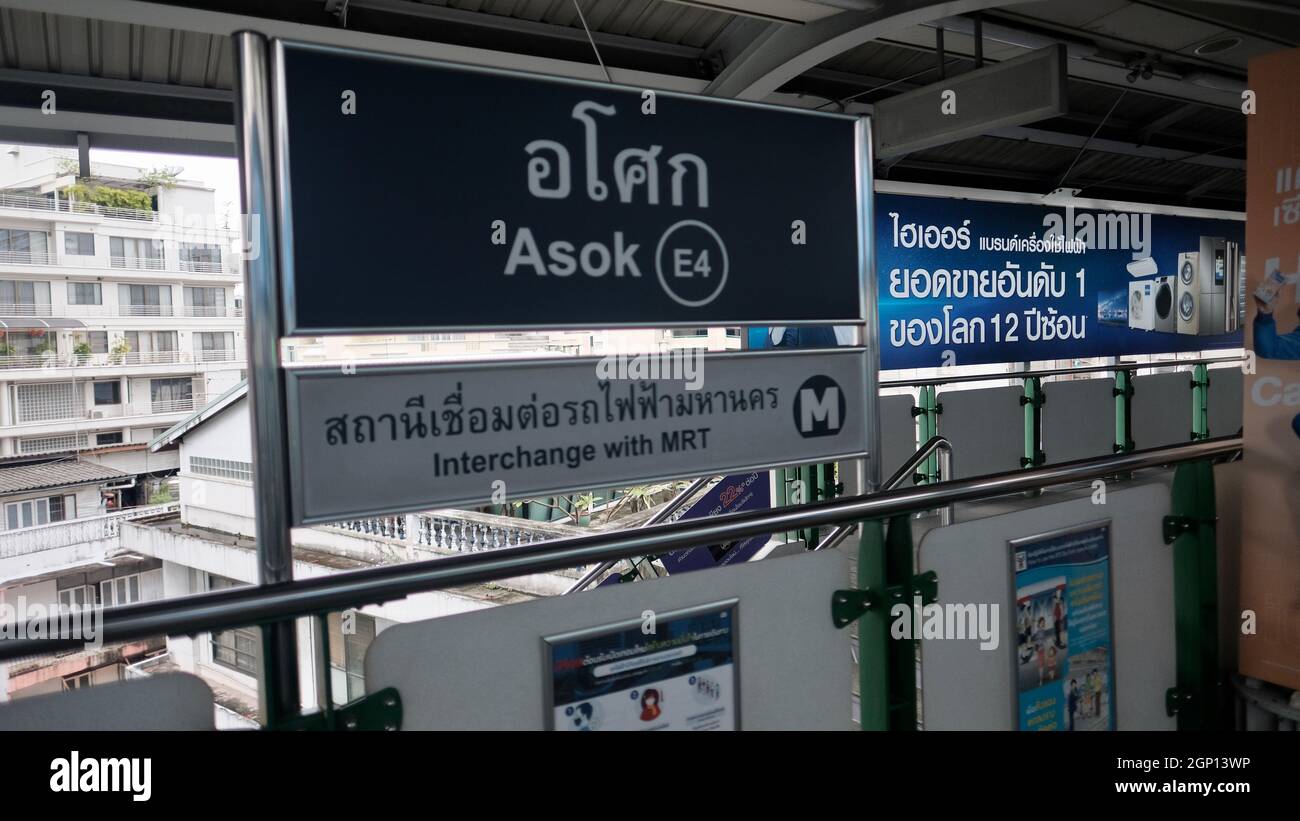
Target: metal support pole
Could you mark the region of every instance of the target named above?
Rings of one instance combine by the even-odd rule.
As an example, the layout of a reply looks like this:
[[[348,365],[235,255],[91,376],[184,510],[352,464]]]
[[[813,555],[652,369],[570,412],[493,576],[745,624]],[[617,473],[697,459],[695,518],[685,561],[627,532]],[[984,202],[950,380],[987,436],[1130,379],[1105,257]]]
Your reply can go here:
[[[249,396],[252,417],[256,531],[260,586],[292,582],[293,572],[290,532],[288,464],[284,382],[278,358],[282,327],[279,285],[279,227],[277,219],[272,107],[272,74],[269,42],[260,34],[244,31],[233,35],[236,100],[236,135],[241,177],[241,202],[247,225],[246,244],[259,252],[245,259],[245,306]],[[262,626],[263,679],[260,691],[260,710],[267,727],[280,724],[300,713],[297,645],[294,621],[284,620]]]
[[[916,677],[918,637],[910,639],[895,639],[891,637],[889,648],[890,661],[888,666],[889,688],[888,702],[890,730],[915,731],[917,727],[917,704]],[[886,536],[886,570],[887,586],[909,586],[914,573],[914,547],[909,513],[889,518]],[[904,602],[910,607],[914,607],[915,599]]]
[[[1176,716],[1179,730],[1220,729],[1224,689],[1219,670],[1218,645],[1216,511],[1213,463],[1203,460],[1179,465],[1176,470],[1172,490],[1172,514],[1164,520],[1165,541],[1173,545],[1175,612],[1176,686],[1166,693],[1167,713]]]
[[[1042,407],[1045,402],[1045,396],[1041,387],[1041,377],[1029,377],[1024,380],[1024,395],[1021,399],[1024,413],[1024,456],[1021,460],[1022,467],[1032,468],[1045,464],[1046,458],[1042,446]]]
[[[859,232],[863,305],[861,309],[864,320],[857,332],[857,341],[866,349],[865,378],[868,393],[864,401],[864,424],[867,437],[868,458],[855,463],[855,485],[859,495],[878,492],[882,481],[879,381],[880,353],[877,290],[874,244],[874,168],[872,122],[865,117],[858,120],[857,137],[858,159],[856,192],[862,221]],[[887,613],[872,610],[858,621],[860,727],[865,730],[883,730],[889,727],[889,641]],[[886,558],[883,524],[878,520],[862,522],[858,548],[857,587],[861,590],[881,590],[886,582]]]
[[[857,625],[859,648],[859,713],[861,730],[889,730],[889,691],[890,677],[889,618],[885,608],[871,608],[860,618]],[[882,520],[864,521],[860,540],[857,571],[857,586],[859,590],[881,590],[888,586],[884,529]]]
[[[1135,443],[1132,438],[1132,398],[1134,394],[1132,371],[1124,369],[1115,371],[1115,387],[1113,391],[1115,398],[1115,437],[1114,452],[1119,453],[1125,453],[1132,452],[1135,448]]]
[[[1209,438],[1208,401],[1208,394],[1210,383],[1207,365],[1199,364],[1194,367],[1192,382],[1192,414],[1191,439],[1195,441]]]
[[[976,12],[973,17],[974,57],[974,68],[978,69],[983,67],[982,18],[982,13]]]

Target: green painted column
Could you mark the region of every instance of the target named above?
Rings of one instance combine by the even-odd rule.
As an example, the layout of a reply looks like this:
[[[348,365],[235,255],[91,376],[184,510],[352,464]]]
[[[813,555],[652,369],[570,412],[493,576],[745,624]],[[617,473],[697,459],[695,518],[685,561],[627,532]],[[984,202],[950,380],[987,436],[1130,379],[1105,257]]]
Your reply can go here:
[[[1041,389],[1041,377],[1028,377],[1024,380],[1024,394],[1021,398],[1024,418],[1024,455],[1021,460],[1021,467],[1031,468],[1042,465],[1047,459],[1042,448],[1042,407],[1047,399]]]
[[[897,731],[915,731],[917,727],[917,696],[916,689],[917,639],[894,639],[890,635],[887,639],[889,661],[887,670],[889,715],[889,729]],[[886,537],[886,578],[889,586],[902,586],[905,590],[911,583],[914,572],[914,546],[911,528],[911,514],[902,514],[889,519]],[[914,604],[913,599],[905,603],[911,608]],[[892,618],[886,613],[887,623],[892,623]]]
[[[1128,370],[1116,370],[1115,375],[1115,385],[1113,392],[1115,399],[1115,442],[1113,448],[1116,453],[1126,453],[1135,450],[1135,444],[1132,438],[1132,399],[1134,392],[1132,381],[1132,372]]]
[[[876,606],[868,610],[858,619],[859,665],[859,700],[861,729],[866,730],[886,730],[890,728],[889,677],[890,657],[888,612]],[[857,569],[857,586],[859,590],[883,591],[887,584],[887,571],[884,526],[880,521],[862,522]]]
[[[1176,687],[1167,693],[1167,703],[1181,730],[1223,729],[1225,692],[1219,667],[1217,589],[1216,505],[1212,461],[1181,464],[1176,468],[1172,490],[1172,515],[1165,519],[1165,541],[1172,544],[1174,568],[1176,667]]]
[[[1210,382],[1208,374],[1208,367],[1202,363],[1194,366],[1193,376],[1191,384],[1192,390],[1192,414],[1191,439],[1195,441],[1209,438],[1208,397]]]

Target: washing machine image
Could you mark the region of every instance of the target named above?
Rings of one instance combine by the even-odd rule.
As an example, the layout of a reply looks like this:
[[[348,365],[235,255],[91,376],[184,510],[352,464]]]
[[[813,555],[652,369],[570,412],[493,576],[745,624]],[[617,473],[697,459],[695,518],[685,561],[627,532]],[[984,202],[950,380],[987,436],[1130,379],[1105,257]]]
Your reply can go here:
[[[1176,295],[1177,299],[1177,333],[1195,335],[1200,333],[1200,293],[1199,252],[1183,252],[1178,254]]]
[[[1134,329],[1150,331],[1154,329],[1155,312],[1154,307],[1155,298],[1153,280],[1129,281],[1128,322],[1130,329]]]
[[[1152,281],[1153,285],[1154,331],[1168,333],[1177,333],[1177,276],[1157,276]]]

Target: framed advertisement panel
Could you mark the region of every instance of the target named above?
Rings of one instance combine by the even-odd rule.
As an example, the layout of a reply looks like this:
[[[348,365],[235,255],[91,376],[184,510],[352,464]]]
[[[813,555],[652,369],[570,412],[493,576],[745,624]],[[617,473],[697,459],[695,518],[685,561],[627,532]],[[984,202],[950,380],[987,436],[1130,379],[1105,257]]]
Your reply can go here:
[[[664,613],[651,612],[645,617],[544,638],[547,729],[577,731],[622,730],[741,730],[737,598],[727,600]]]
[[[1021,730],[1115,730],[1114,644],[1112,639],[1111,572],[1111,522],[1104,520],[1011,540],[1009,553],[1014,599],[1013,707],[1016,725]]]

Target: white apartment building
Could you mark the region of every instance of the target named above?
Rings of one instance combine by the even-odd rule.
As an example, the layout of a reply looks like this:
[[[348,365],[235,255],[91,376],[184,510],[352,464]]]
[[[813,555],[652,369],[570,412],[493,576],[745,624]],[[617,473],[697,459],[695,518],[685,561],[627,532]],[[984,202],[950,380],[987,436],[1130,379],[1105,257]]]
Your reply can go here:
[[[237,307],[241,268],[230,247],[235,233],[217,227],[214,191],[199,182],[180,180],[159,185],[140,182],[141,168],[93,163],[90,177],[77,177],[75,153],[46,147],[0,146],[0,459],[46,454],[81,455],[131,474],[175,470],[175,454],[148,456],[147,443],[158,434],[240,380],[245,363],[241,312]],[[100,187],[145,193],[152,201],[149,209],[113,207],[85,201],[84,191]]]
[[[160,434],[148,447],[153,456],[172,452],[179,463],[180,500],[0,534],[0,604],[130,604],[257,583],[251,433],[245,385],[242,381]],[[161,637],[109,645],[95,652],[80,650],[0,664],[0,701],[168,671],[185,671],[201,676],[215,692],[218,727],[245,727],[255,722],[260,641],[255,627],[184,637]],[[588,528],[453,509],[346,522],[294,530],[294,576],[300,579],[377,566],[588,533]],[[325,692],[320,670],[328,669],[331,700],[340,704],[363,694],[363,654],[375,635],[393,624],[447,615],[563,592],[580,574],[574,570],[426,593],[320,620],[298,620],[302,697],[308,706],[318,705]],[[65,466],[63,479],[95,482],[112,476]],[[317,655],[322,630],[327,631],[328,660]],[[13,491],[21,490],[25,473],[11,479]]]

